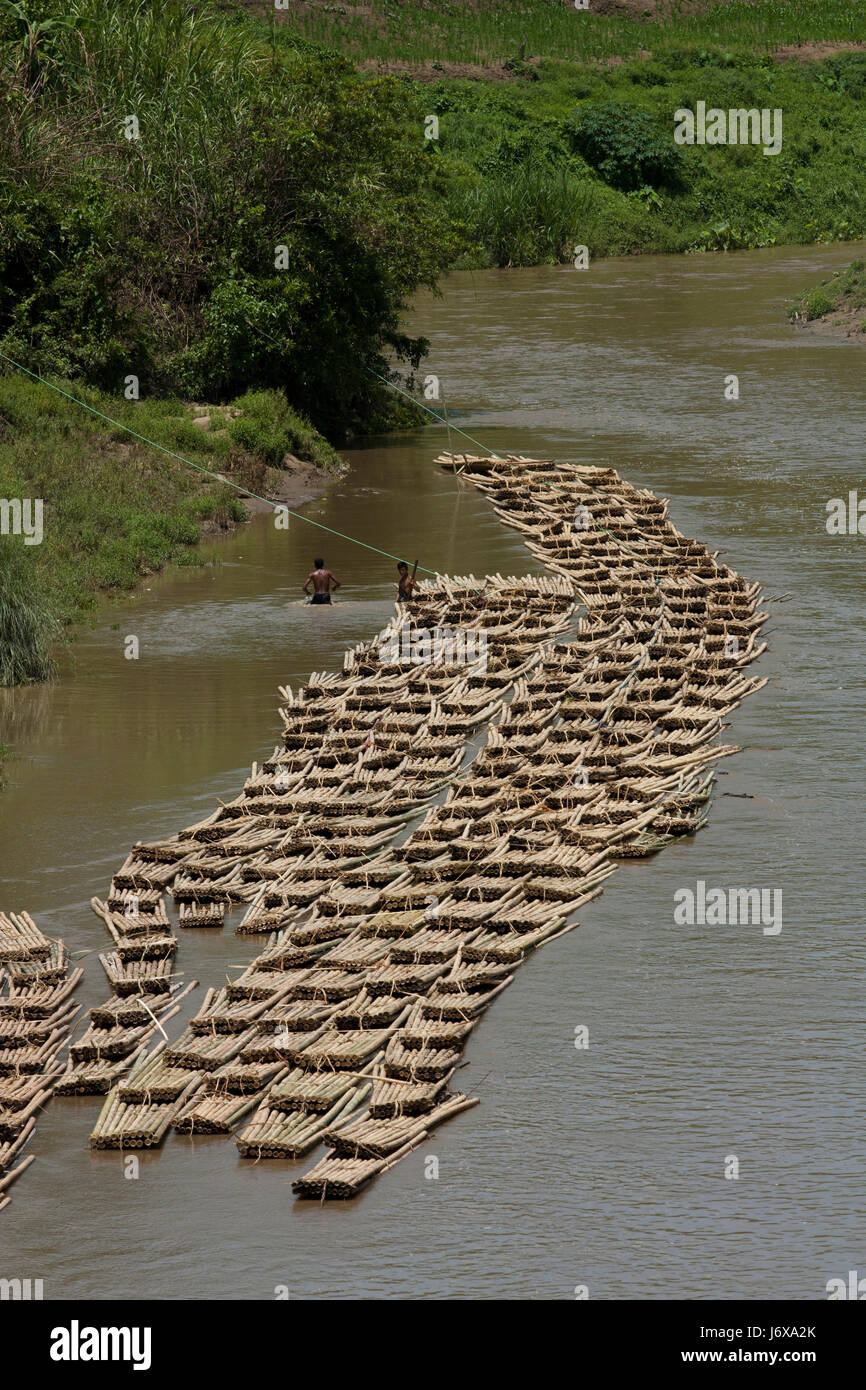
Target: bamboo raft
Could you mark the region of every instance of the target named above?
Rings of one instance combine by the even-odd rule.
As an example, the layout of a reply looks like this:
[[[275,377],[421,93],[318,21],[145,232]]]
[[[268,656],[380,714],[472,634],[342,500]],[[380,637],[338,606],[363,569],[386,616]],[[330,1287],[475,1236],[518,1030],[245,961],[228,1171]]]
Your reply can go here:
[[[29,1155],[13,1168],[16,1159],[35,1132],[38,1113],[55,1092],[62,1069],[57,1058],[79,1009],[70,1000],[84,973],[79,967],[68,973],[68,957],[62,941],[52,941],[43,934],[28,913],[0,915],[0,1109],[0,1210],[9,1203],[8,1187],[29,1167],[34,1155]]]
[[[737,751],[715,742],[728,712],[765,683],[743,674],[763,650],[758,589],[670,525],[666,502],[621,480],[616,472],[528,459],[445,455],[438,462],[481,490],[549,570],[540,578],[453,576],[426,581],[379,635],[346,653],[342,674],[313,673],[300,690],[281,689],[283,736],[273,755],[253,767],[239,795],[200,822],[160,842],[135,845],[98,910],[114,947],[101,958],[116,1001],[96,1012],[79,1046],[80,1066],[97,1069],[111,1087],[91,1140],[95,1147],[153,1146],[168,1132],[234,1134],[242,1157],[297,1159],[323,1140],[334,1151],[292,1185],[298,1197],[351,1198],[446,1120],[476,1101],[447,1091],[473,1029],[528,954],[576,927],[575,913],[598,893],[620,859],[648,854],[700,829],[706,819],[716,760]],[[269,934],[266,947],[219,990],[211,990],[180,1037],[145,1054],[151,1031],[134,1002],[170,1004],[176,945],[163,903],[170,891],[184,925],[217,926],[241,906],[240,935]],[[450,663],[437,633],[458,628],[484,636],[485,661]],[[22,924],[0,918],[0,949],[16,952]],[[425,650],[406,659],[407,638],[420,629],[431,636]]]

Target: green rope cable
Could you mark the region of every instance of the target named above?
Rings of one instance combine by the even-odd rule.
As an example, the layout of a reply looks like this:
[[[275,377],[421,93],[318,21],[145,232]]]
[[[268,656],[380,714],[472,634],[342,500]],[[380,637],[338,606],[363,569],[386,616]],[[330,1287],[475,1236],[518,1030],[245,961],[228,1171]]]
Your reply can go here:
[[[418,401],[407,391],[365,364],[362,364],[367,372],[387,386],[403,395],[449,429],[463,436],[491,457],[498,457],[473,437],[458,427],[453,425],[444,417],[422,402]],[[248,318],[244,318],[247,325],[278,348],[282,347],[280,342]]]
[[[240,484],[231,481],[159,443],[148,438],[121,422],[65,391],[54,383],[25,367],[0,350],[0,358],[18,370],[106,422],[124,431],[133,437],[217,481],[276,509],[283,507],[287,514],[305,523],[393,560],[398,561],[403,558],[328,526],[258,494]],[[418,401],[409,393],[370,368],[365,369],[391,388],[398,391],[442,423],[449,423],[429,407]],[[606,528],[594,526],[595,530],[608,535],[630,554],[636,554]],[[484,445],[456,426],[449,426],[483,450]],[[418,565],[423,572],[438,577],[440,572]],[[269,335],[259,328],[259,332],[279,346]],[[499,459],[490,450],[485,449],[489,457]],[[634,555],[641,563],[648,564],[642,557]],[[660,588],[657,574],[656,583]]]
[[[439,422],[446,425],[448,429],[461,435],[481,449],[491,458],[498,459],[499,457],[469,434],[450,422],[444,417],[422,402],[415,399],[410,393],[373,370],[372,368],[365,367],[368,372],[386,385],[405,396],[420,408],[425,410]]]
[[[12,366],[108,423],[126,432],[135,438],[219,482],[266,504],[277,510],[285,505],[255,493],[242,485],[231,481],[159,443],[148,438],[124,423],[113,418],[67,392],[47,379],[21,365],[0,351],[0,357]],[[398,562],[403,558],[326,525],[302,514],[285,507],[287,514],[314,527]],[[437,576],[439,572],[419,566],[425,573]]]

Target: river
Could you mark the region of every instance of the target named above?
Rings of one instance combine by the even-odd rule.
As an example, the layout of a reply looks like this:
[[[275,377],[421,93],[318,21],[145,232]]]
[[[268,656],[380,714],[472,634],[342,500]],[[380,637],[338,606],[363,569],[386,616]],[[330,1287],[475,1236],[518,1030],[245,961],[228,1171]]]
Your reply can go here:
[[[862,1081],[864,955],[860,878],[864,752],[863,537],[827,535],[825,503],[859,486],[866,419],[863,347],[793,332],[783,314],[789,296],[862,253],[849,245],[682,258],[602,260],[583,273],[568,267],[452,275],[441,298],[420,297],[410,327],[426,333],[451,422],[493,449],[617,466],[626,478],[671,498],[671,518],[782,602],[771,604],[770,650],[753,670],[771,682],[733,714],[728,738],[744,750],[723,763],[708,828],[650,860],[627,862],[581,915],[581,927],[531,958],[480,1024],[456,1081],[483,1104],[446,1126],[353,1203],[297,1204],[289,1183],[303,1165],[240,1161],[231,1140],[173,1135],[127,1179],[120,1154],[90,1152],[86,1141],[100,1102],[57,1098],[46,1107],[27,1152],[38,1155],[0,1217],[0,1277],[43,1278],[46,1298],[271,1299],[278,1284],[298,1298],[572,1299],[579,1285],[596,1299],[823,1298],[827,1280],[866,1266],[861,1206],[866,1097]],[[105,608],[74,645],[61,683],[4,699],[0,739],[18,747],[0,803],[0,908],[31,911],[42,928],[88,956],[76,1002],[91,1007],[109,994],[95,954],[108,940],[87,900],[102,894],[133,841],[170,834],[236,794],[252,760],[272,751],[278,737],[277,686],[341,664],[343,649],[379,630],[391,611],[394,561],[294,519],[287,533],[264,517],[204,550],[210,565],[156,575],[129,603]],[[540,568],[479,495],[430,466],[447,433],[438,425],[350,452],[351,474],[301,510],[308,518],[438,572],[538,573]],[[674,893],[697,883],[782,890],[784,925],[775,937],[754,926],[674,926]],[[226,930],[182,933],[177,968],[208,987],[261,946]],[[298,589],[319,552],[345,585],[331,611],[303,606]],[[725,400],[725,377],[739,377],[739,400]],[[139,660],[124,658],[126,636],[139,637]],[[439,1157],[439,1180],[425,1179],[425,1157]],[[574,1047],[578,1026],[589,1027],[589,1048]]]

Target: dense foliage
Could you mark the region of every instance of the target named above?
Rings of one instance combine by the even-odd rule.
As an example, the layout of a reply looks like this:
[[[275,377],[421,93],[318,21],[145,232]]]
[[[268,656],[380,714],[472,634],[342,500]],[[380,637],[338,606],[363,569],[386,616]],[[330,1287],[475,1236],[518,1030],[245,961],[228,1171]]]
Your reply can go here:
[[[98,0],[4,0],[0,8],[0,350],[37,372],[78,378],[120,395],[127,375],[137,376],[142,396],[167,393],[219,401],[250,387],[277,387],[335,442],[353,430],[381,427],[385,416],[383,389],[369,371],[387,372],[387,357],[416,366],[424,346],[401,333],[401,309],[418,285],[432,285],[462,245],[436,192],[415,102],[398,81],[360,79],[348,62],[288,43],[270,46],[265,29],[244,17],[170,0],[157,6],[121,0],[107,7]]]
[[[623,102],[608,101],[586,107],[579,112],[571,136],[573,146],[607,183],[616,188],[628,192],[646,186],[657,188],[667,185],[674,186],[679,181],[680,161],[677,148],[674,144],[670,122],[665,126],[646,112]]]
[[[431,111],[440,115],[439,162],[448,174],[447,196],[454,215],[464,218],[481,250],[464,257],[463,265],[526,264],[567,258],[575,241],[587,244],[593,255],[742,249],[866,238],[866,190],[861,86],[866,80],[866,54],[839,53],[819,62],[780,61],[753,54],[671,48],[660,62],[648,56],[602,68],[545,60],[536,63],[537,80],[485,82],[446,77],[421,89]],[[766,157],[758,145],[675,145],[674,112],[681,107],[694,110],[701,99],[709,107],[783,110],[783,144],[779,155]],[[647,24],[645,42],[652,42],[654,27]]]
[[[57,626],[51,610],[34,578],[30,555],[18,538],[0,535],[0,687],[44,681],[54,675],[55,667],[51,652],[51,641],[56,636]],[[0,744],[0,759],[4,750]]]

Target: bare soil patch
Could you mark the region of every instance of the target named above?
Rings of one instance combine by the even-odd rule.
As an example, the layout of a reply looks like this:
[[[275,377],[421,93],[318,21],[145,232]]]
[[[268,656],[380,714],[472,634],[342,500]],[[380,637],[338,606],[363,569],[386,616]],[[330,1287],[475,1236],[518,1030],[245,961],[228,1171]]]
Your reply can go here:
[[[272,501],[294,509],[320,495],[334,478],[333,474],[326,473],[312,464],[287,454],[283,469],[268,469],[263,495]],[[267,503],[249,495],[240,494],[245,505],[252,514],[271,511],[271,507]]]
[[[863,327],[866,317],[866,308],[861,307],[857,308],[842,308],[831,311],[819,318],[807,322],[796,320],[798,331],[816,335],[866,344],[866,332]]]
[[[837,52],[862,51],[866,46],[866,41],[849,42],[845,41],[814,41],[796,45],[783,46],[773,52],[773,57],[779,61],[790,61],[794,60],[804,62],[819,61]]]

